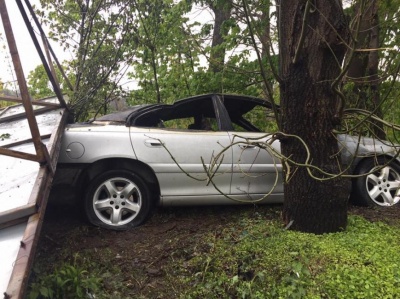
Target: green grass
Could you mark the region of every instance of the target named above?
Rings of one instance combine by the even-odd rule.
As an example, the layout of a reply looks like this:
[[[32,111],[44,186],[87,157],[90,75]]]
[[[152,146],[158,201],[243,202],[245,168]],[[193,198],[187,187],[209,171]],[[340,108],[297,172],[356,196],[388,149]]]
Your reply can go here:
[[[240,210],[225,224],[201,233],[193,233],[182,235],[173,230],[169,230],[157,246],[165,249],[166,256],[159,255],[155,257],[157,261],[163,261],[159,272],[149,273],[146,269],[151,268],[153,264],[137,267],[144,256],[133,252],[131,258],[119,259],[115,257],[124,249],[119,248],[115,251],[109,247],[81,250],[78,255],[66,246],[60,251],[53,253],[49,251],[40,259],[36,261],[34,278],[31,282],[30,298],[88,298],[87,294],[94,294],[96,298],[266,298],[400,298],[400,222],[390,225],[379,222],[370,222],[359,216],[350,216],[347,230],[339,233],[320,235],[315,235],[284,230],[278,215],[280,211],[271,209],[259,213],[248,209]],[[65,237],[70,242],[76,244],[80,239],[93,235],[93,230],[78,228]],[[146,245],[146,239],[141,244],[133,243],[131,248],[126,249],[125,256],[135,248]],[[153,247],[143,248],[139,252],[151,251]],[[162,227],[165,219],[157,220]],[[119,233],[119,238],[125,238],[124,233]],[[54,294],[64,294],[58,297]]]
[[[235,227],[227,228],[218,239],[208,235],[208,240],[212,245],[210,250],[196,257],[190,261],[189,275],[181,280],[187,285],[195,286],[186,289],[181,298],[378,298],[400,298],[400,230],[381,223],[370,223],[360,217],[352,216],[349,220],[349,225],[346,232],[320,236],[283,230],[276,221],[269,223],[262,220],[244,219]]]

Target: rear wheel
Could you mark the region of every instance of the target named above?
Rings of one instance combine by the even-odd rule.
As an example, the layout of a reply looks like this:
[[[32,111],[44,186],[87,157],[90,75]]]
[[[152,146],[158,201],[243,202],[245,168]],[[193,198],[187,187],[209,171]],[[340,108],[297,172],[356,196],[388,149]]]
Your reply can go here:
[[[153,207],[151,194],[145,182],[137,175],[125,170],[110,170],[94,178],[87,189],[84,205],[86,214],[89,221],[96,226],[117,230],[125,230],[140,225],[150,216]]]
[[[367,175],[354,179],[353,183],[354,193],[354,197],[353,199],[356,203],[368,206],[381,206],[383,207],[392,206],[400,202],[400,167],[394,163],[387,164],[387,161],[382,157],[381,157],[364,160],[357,168],[354,174],[364,174],[368,173]]]

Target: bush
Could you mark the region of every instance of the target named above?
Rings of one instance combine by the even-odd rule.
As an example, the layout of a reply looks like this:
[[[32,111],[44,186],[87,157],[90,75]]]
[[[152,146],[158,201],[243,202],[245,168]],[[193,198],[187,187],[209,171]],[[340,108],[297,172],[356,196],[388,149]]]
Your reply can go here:
[[[43,298],[66,299],[92,298],[91,294],[99,289],[100,283],[100,279],[88,274],[90,273],[77,263],[77,254],[73,263],[74,264],[65,263],[55,269],[53,273],[42,276],[38,270],[34,271],[37,278],[34,282],[30,284],[30,288],[28,296],[29,299]]]

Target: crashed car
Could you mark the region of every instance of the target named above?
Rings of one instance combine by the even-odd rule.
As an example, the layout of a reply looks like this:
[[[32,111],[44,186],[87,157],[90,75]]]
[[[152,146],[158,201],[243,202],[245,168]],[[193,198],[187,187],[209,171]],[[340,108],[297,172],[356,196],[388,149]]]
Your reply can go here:
[[[278,155],[281,146],[278,140],[271,141],[271,135],[266,134],[257,124],[274,123],[273,116],[270,119],[272,104],[264,100],[247,96],[220,94],[207,94],[180,100],[171,105],[163,104],[137,105],[124,111],[103,116],[91,122],[68,125],[63,135],[55,182],[61,181],[83,201],[85,214],[92,224],[106,228],[122,230],[142,224],[157,206],[198,205],[249,203],[277,203],[283,201],[282,165]],[[372,139],[339,135],[342,164],[349,164],[351,174],[368,174],[353,179],[353,192],[363,205],[390,206],[399,203],[400,165],[396,157],[396,148]],[[269,144],[268,148],[260,147],[261,141]],[[248,140],[258,140],[257,144]]]

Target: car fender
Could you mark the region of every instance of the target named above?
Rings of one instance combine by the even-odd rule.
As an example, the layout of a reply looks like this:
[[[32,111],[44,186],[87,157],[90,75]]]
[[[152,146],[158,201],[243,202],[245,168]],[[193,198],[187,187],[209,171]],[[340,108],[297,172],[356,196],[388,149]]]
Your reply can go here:
[[[64,132],[62,139],[58,163],[90,164],[100,160],[117,157],[119,158],[136,159],[135,153],[132,147],[129,135],[129,128],[122,126],[103,126],[88,125],[84,126],[68,126]]]

